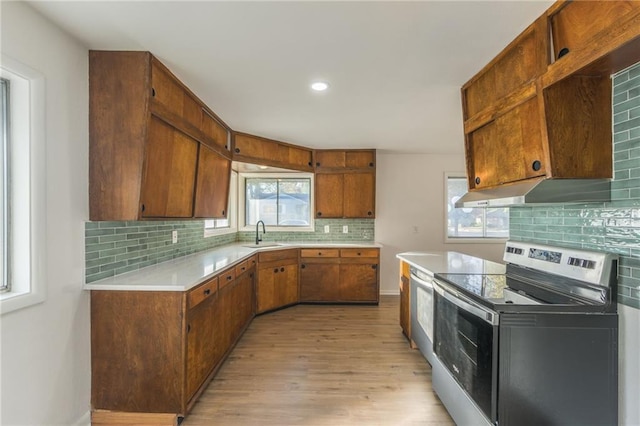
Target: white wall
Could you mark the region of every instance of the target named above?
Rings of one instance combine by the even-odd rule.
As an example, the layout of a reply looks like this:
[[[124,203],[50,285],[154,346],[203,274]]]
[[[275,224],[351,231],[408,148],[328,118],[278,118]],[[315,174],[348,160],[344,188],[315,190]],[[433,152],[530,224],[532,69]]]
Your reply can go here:
[[[23,2],[1,2],[1,52],[43,74],[46,86],[46,165],[47,169],[46,252],[47,297],[44,303],[5,314],[1,318],[1,404],[0,423],[4,425],[60,425],[87,424],[90,399],[90,326],[88,294],[81,289],[84,281],[84,221],[88,220],[88,51]]]
[[[391,154],[387,153],[377,153],[375,240],[383,245],[381,252],[381,293],[386,294],[398,294],[398,286],[399,264],[395,254],[407,251],[456,251],[484,258],[498,262],[502,262],[503,243],[481,244],[461,244],[445,243],[444,194],[444,172],[464,172],[464,155]],[[418,233],[414,233],[414,226],[418,226]]]

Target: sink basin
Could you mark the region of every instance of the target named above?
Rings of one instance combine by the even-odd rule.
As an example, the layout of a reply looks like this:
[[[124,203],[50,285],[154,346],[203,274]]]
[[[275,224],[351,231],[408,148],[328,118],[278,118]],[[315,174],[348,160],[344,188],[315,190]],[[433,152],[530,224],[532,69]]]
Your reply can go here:
[[[243,247],[254,248],[260,248],[271,247],[280,246],[283,244],[277,243],[261,243],[257,244],[253,243],[254,244],[247,244],[243,245]]]

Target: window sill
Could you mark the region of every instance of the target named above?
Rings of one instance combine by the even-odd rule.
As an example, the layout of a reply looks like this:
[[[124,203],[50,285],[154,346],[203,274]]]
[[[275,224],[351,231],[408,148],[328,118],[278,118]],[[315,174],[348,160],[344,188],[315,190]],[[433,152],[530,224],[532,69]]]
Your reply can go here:
[[[315,228],[313,226],[305,227],[272,227],[266,226],[266,232],[268,233],[273,232],[277,233],[278,232],[315,232]],[[244,227],[239,231],[244,232],[255,232],[256,229],[255,226],[250,226],[248,227]],[[262,229],[260,227],[260,232]]]
[[[235,228],[229,228],[209,229],[205,229],[204,232],[204,238],[208,238],[211,237],[224,235],[233,234],[238,232],[238,229],[234,227]]]
[[[510,239],[506,238],[498,238],[476,237],[462,237],[458,238],[454,237],[446,237],[444,241],[445,244],[504,244]]]
[[[7,313],[21,309],[44,302],[45,298],[44,292],[22,292],[11,291],[0,294],[0,313],[3,315]]]

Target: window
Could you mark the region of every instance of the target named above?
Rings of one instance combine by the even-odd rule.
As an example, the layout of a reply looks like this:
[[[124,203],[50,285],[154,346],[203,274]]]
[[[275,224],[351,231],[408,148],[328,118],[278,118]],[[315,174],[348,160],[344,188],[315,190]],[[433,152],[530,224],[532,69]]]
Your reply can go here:
[[[46,296],[46,215],[45,106],[45,81],[41,74],[3,54],[0,63],[0,78],[2,82],[2,105],[0,130],[2,134],[0,185],[0,198],[2,269],[1,273],[3,290],[0,294],[0,310],[2,314],[43,302]]]
[[[456,208],[455,204],[467,191],[467,181],[465,177],[460,177],[460,174],[445,174],[445,180],[446,184],[445,193],[447,209],[446,211],[447,231],[447,240],[462,239],[505,239],[509,237],[509,209],[504,207],[500,208]]]
[[[208,219],[204,221],[204,237],[237,232],[237,202],[238,180],[238,176],[237,172],[233,171],[231,173],[229,197],[227,212],[227,219]]]
[[[10,218],[7,210],[9,193],[7,185],[8,181],[8,173],[9,127],[9,113],[8,109],[9,103],[9,80],[0,77],[0,135],[1,139],[0,154],[0,218],[1,222],[0,227],[0,292],[5,292],[10,290],[8,260],[9,246],[10,248],[9,222]]]
[[[312,216],[312,175],[304,173],[292,173],[284,175],[268,174],[242,174],[243,198],[242,202],[244,226],[249,227],[255,226],[257,222],[261,220],[269,227],[273,229],[302,230],[308,231],[313,229]]]

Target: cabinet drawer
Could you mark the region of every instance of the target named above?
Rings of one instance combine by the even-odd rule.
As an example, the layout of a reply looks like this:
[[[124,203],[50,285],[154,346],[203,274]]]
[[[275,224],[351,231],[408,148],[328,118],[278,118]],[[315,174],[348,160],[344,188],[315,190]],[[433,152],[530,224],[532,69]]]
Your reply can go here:
[[[297,259],[298,255],[298,249],[288,249],[286,250],[280,250],[270,251],[259,253],[259,262],[266,262],[279,260],[290,259]]]
[[[219,283],[219,288],[221,289],[233,282],[236,277],[236,272],[235,268],[229,268],[219,275],[220,285]]]
[[[188,292],[188,308],[190,309],[196,306],[202,302],[209,297],[211,297],[217,292],[218,286],[218,277],[216,277]]]
[[[379,254],[379,250],[375,248],[355,248],[353,249],[341,249],[340,252],[341,257],[352,258],[364,257],[369,258],[377,258]]]
[[[245,272],[249,269],[250,269],[249,261],[248,260],[240,263],[235,266],[235,275],[238,276],[239,276]]]
[[[339,257],[339,249],[329,249],[322,248],[318,249],[301,249],[301,257],[305,258],[310,257],[315,257],[332,258]]]

